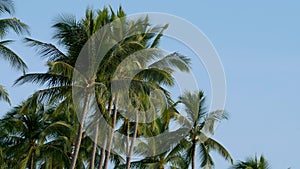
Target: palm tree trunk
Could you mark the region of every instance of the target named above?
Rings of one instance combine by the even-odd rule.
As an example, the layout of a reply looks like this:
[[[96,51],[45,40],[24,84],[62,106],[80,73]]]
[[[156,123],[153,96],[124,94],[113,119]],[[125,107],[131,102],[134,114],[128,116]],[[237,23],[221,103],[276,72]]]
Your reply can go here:
[[[34,169],[34,153],[32,153],[31,156],[30,165],[30,169]]]
[[[79,126],[76,140],[75,145],[75,149],[73,154],[72,157],[71,165],[70,165],[69,169],[75,169],[76,165],[76,162],[78,157],[79,151],[81,144],[83,129],[88,108],[91,94],[89,93],[87,93],[84,103],[84,106],[82,114],[82,118],[81,118]]]
[[[129,153],[126,158],[126,169],[130,169],[132,155],[134,148],[134,144],[137,136],[138,124],[138,110],[135,114],[135,123],[133,136],[130,147]]]
[[[103,148],[101,148],[100,162],[98,168],[98,169],[102,169],[103,167],[104,159],[106,150],[107,142],[107,136],[105,139],[104,145],[103,143]]]
[[[105,162],[104,165],[104,169],[108,169],[108,164],[110,156],[111,150],[113,139],[114,130],[116,125],[117,115],[117,110],[118,100],[118,96],[115,96],[115,100],[114,109],[113,115],[112,130],[109,137],[108,148],[106,152]]]
[[[105,135],[105,140],[104,144],[102,149],[101,147],[100,163],[98,167],[98,169],[103,169],[104,166],[105,168],[104,162],[106,155],[107,147],[107,143],[108,137],[109,136]],[[109,102],[108,109],[109,114],[112,110],[113,100],[114,99],[111,99],[111,101]]]
[[[164,160],[161,156],[160,159],[160,169],[164,169],[164,163],[163,162]]]
[[[130,154],[129,153],[130,147],[129,143],[130,145],[130,136],[129,138],[130,132],[130,124],[128,119],[126,120],[125,121],[125,122],[127,126],[126,137],[126,155]]]
[[[192,151],[192,169],[195,169],[195,164],[196,150],[196,143],[197,143],[195,139],[193,140]]]
[[[92,152],[92,157],[90,163],[90,169],[94,169],[95,167],[94,168],[95,164],[95,161],[97,150],[98,132],[99,128],[99,121],[97,121],[96,126],[94,140]]]

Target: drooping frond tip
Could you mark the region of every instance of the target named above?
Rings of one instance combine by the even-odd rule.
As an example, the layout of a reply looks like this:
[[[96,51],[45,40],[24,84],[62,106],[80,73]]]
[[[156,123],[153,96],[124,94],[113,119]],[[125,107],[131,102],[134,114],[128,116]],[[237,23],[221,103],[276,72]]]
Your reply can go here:
[[[6,89],[2,86],[0,84],[0,102],[2,100],[6,102],[10,105],[11,105],[11,104],[8,93],[7,93]]]
[[[1,57],[8,61],[9,61],[10,65],[17,70],[22,70],[24,72],[28,69],[27,66],[23,60],[14,52],[5,45],[9,43],[12,41],[1,41],[0,44],[0,53]]]
[[[13,1],[9,0],[1,0],[0,7],[0,12],[3,13],[13,14],[15,12],[14,10],[14,6]]]

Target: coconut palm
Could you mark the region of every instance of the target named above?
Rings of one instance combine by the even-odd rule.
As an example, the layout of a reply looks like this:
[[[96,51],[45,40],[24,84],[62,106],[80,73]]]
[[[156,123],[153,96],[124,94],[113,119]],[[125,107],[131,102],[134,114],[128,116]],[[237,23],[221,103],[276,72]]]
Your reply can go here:
[[[61,126],[56,125],[52,125],[52,127],[48,127],[47,130],[57,131],[55,132],[45,132],[46,136],[44,140],[43,139],[44,143],[41,147],[40,156],[38,157],[39,165],[43,169],[49,169],[54,168],[58,169],[63,168],[68,168],[70,164],[70,158],[72,150],[72,146],[75,139],[76,133],[76,125],[73,124],[77,122],[72,121],[77,118],[71,118],[77,115],[73,109],[72,105],[60,108],[56,106],[52,108],[50,112],[45,114],[44,120],[51,122],[54,124],[61,124]],[[84,166],[84,161],[82,160],[78,160],[81,166]]]
[[[54,121],[49,115],[52,113],[53,109],[45,109],[45,106],[37,103],[35,98],[30,98],[19,106],[12,109],[12,111],[8,112],[2,120],[1,118],[1,134],[0,141],[4,158],[7,163],[3,163],[9,168],[15,168],[26,169],[24,168],[34,169],[38,164],[42,166],[49,166],[50,164],[54,168],[64,166],[68,164],[68,158],[65,152],[61,147],[66,144],[66,139],[62,139],[66,136],[62,133],[72,130],[71,126],[62,121]],[[54,163],[54,161],[58,160],[60,164]]]
[[[6,46],[10,43],[14,41],[10,40],[3,40],[3,39],[7,34],[10,30],[11,30],[18,34],[24,33],[28,33],[28,26],[16,18],[1,18],[0,21],[0,57],[8,61],[13,68],[24,71],[28,68],[27,67],[23,60],[15,53],[10,49]],[[0,3],[0,14],[10,14],[10,15],[14,13],[14,9],[13,2],[10,0],[1,0]],[[2,100],[10,104],[10,100],[7,92],[4,88],[4,87],[0,85],[0,100]]]
[[[231,169],[270,169],[270,165],[269,164],[263,155],[262,154],[258,160],[256,154],[254,158],[252,157],[246,159],[246,161],[241,161],[237,162],[234,166],[231,167]]]
[[[215,123],[224,119],[227,119],[227,115],[222,110],[208,113],[206,112],[204,107],[205,99],[204,95],[202,91],[196,91],[194,92],[185,92],[180,98],[180,102],[184,105],[185,109],[185,113],[187,114],[187,118],[190,122],[192,127],[189,135],[187,138],[187,140],[190,144],[189,148],[186,151],[186,155],[187,161],[191,161],[192,165],[192,169],[199,168],[195,166],[196,164],[196,154],[197,150],[200,158],[200,166],[209,168],[214,165],[212,158],[209,153],[213,150],[218,152],[221,156],[233,164],[233,160],[229,153],[222,145],[212,138],[207,136],[210,134],[214,134],[214,129]]]

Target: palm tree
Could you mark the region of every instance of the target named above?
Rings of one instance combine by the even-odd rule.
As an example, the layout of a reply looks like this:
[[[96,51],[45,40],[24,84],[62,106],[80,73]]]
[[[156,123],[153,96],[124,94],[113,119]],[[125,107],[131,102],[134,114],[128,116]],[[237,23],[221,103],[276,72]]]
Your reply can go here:
[[[51,165],[53,168],[58,167],[54,161],[59,160],[59,166],[63,166],[68,165],[68,158],[62,147],[66,144],[66,139],[65,141],[63,132],[70,132],[71,126],[62,121],[54,121],[51,116],[53,109],[46,110],[44,106],[37,103],[35,98],[30,98],[19,106],[12,109],[12,111],[8,112],[3,119],[2,118],[0,127],[1,131],[0,143],[3,148],[3,155],[6,162],[4,165],[9,168],[18,168],[23,169],[27,168],[32,169],[36,168],[36,165],[47,166]]]
[[[43,119],[51,124],[51,125],[46,128],[45,133],[45,137],[40,141],[44,143],[41,146],[40,155],[38,158],[39,164],[41,167],[41,169],[53,169],[68,168],[70,164],[70,155],[72,151],[72,145],[75,139],[76,131],[76,127],[74,127],[74,120],[73,116],[76,116],[75,112],[70,104],[70,106],[65,106],[61,108],[56,106],[50,109],[45,113]],[[83,161],[79,160],[82,165],[83,167]]]
[[[270,166],[266,159],[265,159],[263,155],[262,154],[258,160],[256,154],[254,158],[250,158],[252,157],[246,159],[246,161],[241,161],[237,162],[234,166],[231,167],[231,169],[270,169]]]
[[[13,30],[15,33],[19,34],[24,33],[28,33],[28,26],[16,18],[1,18],[0,21],[0,56],[4,59],[9,61],[10,65],[14,68],[18,70],[22,70],[24,72],[27,68],[26,64],[22,60],[19,56],[6,46],[12,42],[12,40],[3,40],[3,38],[8,34],[9,30]],[[10,14],[10,15],[14,13],[14,9],[13,2],[10,0],[1,0],[0,3],[0,14],[7,13],[5,14]],[[0,85],[0,100],[3,100],[10,104],[10,100],[7,92],[4,88],[4,87]]]
[[[209,153],[212,149],[213,150],[217,151],[220,155],[233,164],[233,160],[229,153],[222,145],[212,138],[208,137],[207,134],[214,134],[214,127],[215,123],[223,119],[227,119],[227,117],[223,110],[207,113],[205,110],[204,104],[205,100],[204,95],[202,91],[197,91],[193,92],[186,92],[180,97],[180,101],[185,107],[185,111],[187,115],[187,119],[190,121],[192,128],[188,137],[187,140],[190,144],[189,148],[186,151],[186,155],[187,161],[192,161],[192,169],[196,169],[195,163],[196,159],[196,151],[198,150],[200,158],[201,167],[207,167],[209,168],[214,165],[213,161]]]

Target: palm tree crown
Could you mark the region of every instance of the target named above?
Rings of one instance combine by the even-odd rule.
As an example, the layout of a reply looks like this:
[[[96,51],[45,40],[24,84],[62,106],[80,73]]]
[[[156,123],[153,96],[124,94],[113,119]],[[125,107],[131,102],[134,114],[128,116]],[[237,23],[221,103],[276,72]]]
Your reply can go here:
[[[254,156],[256,157],[251,157],[246,159],[246,161],[240,161],[235,164],[235,165],[230,168],[232,169],[270,169],[270,166],[268,162],[262,154],[259,159],[258,159],[256,155]]]

